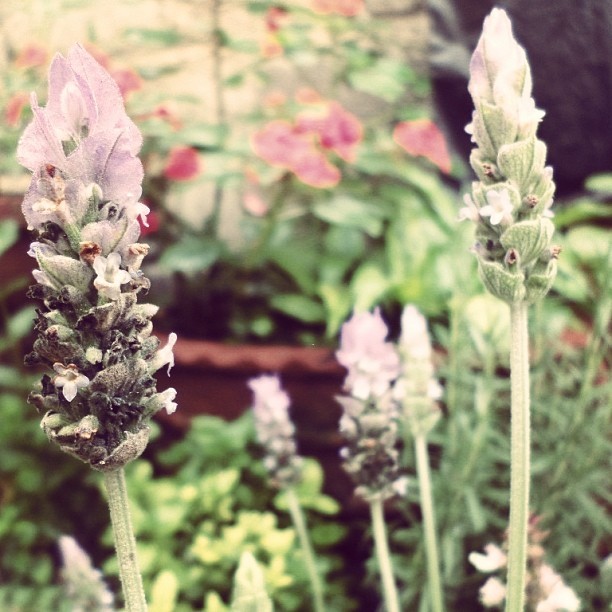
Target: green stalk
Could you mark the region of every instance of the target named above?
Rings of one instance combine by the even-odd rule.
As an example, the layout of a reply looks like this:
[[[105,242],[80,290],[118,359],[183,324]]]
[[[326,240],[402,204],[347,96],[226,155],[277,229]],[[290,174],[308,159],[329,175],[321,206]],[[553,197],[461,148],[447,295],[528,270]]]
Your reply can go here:
[[[506,612],[524,612],[525,580],[527,553],[527,535],[529,504],[530,464],[530,407],[527,302],[513,302],[511,306],[511,352],[510,356],[511,372],[511,472],[510,495],[510,512],[508,542],[509,549],[506,608]]]
[[[136,544],[130,518],[127,490],[123,467],[116,470],[104,473],[104,481],[106,488],[117,557],[125,602],[125,611],[130,612],[146,612],[147,605],[137,559]]]
[[[370,508],[375,546],[382,583],[386,612],[400,612],[399,600],[393,573],[392,564],[387,539],[386,529],[384,518],[382,501],[379,498],[370,502]]]
[[[315,558],[309,536],[307,531],[305,519],[296,493],[294,488],[287,488],[286,491],[289,509],[303,552],[307,571],[311,585],[313,598],[313,603],[315,612],[325,612],[322,584],[316,567]]]
[[[426,439],[425,434],[419,434],[415,439],[416,463],[420,494],[420,503],[423,521],[428,574],[428,581],[430,596],[431,612],[444,612],[444,607],[440,574],[440,569],[432,490]]]

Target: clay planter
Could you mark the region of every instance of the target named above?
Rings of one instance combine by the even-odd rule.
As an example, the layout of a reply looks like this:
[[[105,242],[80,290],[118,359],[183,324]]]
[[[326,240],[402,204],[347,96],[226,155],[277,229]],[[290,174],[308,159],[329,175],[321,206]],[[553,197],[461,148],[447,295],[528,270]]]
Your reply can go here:
[[[163,368],[157,375],[159,391],[172,386],[177,390],[178,410],[171,416],[162,419],[179,428],[186,428],[194,416],[202,414],[214,415],[229,420],[236,418],[251,406],[252,394],[246,383],[249,378],[263,374],[277,373],[291,400],[291,416],[297,428],[297,441],[300,454],[315,456],[323,465],[325,473],[325,491],[341,501],[346,501],[352,496],[353,486],[341,466],[338,453],[343,441],[337,428],[341,410],[334,397],[340,392],[346,372],[335,360],[332,349],[319,347],[235,345],[184,338],[179,338],[174,349],[175,365],[168,378]],[[167,336],[157,334],[165,344]]]

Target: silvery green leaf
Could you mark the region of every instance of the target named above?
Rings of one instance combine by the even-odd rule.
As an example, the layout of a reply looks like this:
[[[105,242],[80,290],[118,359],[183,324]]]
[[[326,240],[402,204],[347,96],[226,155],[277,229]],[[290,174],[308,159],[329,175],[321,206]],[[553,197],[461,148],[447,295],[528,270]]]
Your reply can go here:
[[[543,171],[546,158],[546,145],[534,137],[528,139],[503,145],[500,147],[497,158],[497,165],[504,176],[508,179],[514,181],[518,188],[523,192],[534,180]]]
[[[554,225],[549,219],[545,218],[531,220],[518,222],[510,227],[501,235],[500,240],[506,250],[512,249],[516,249],[520,255],[523,266],[527,266],[539,257],[543,250],[549,246],[554,230]]]
[[[231,608],[232,612],[272,612],[273,608],[272,602],[266,591],[263,572],[251,552],[245,551],[242,554],[234,579],[234,587]]]
[[[515,141],[517,134],[517,125],[502,107],[496,106],[484,102],[479,105],[479,115],[477,119],[474,123],[474,137],[479,147],[483,148],[483,152],[487,158],[494,160],[496,159],[498,149],[503,145]],[[479,139],[483,139],[483,143],[491,143],[491,151],[487,146],[483,146]]]
[[[508,303],[521,301],[525,298],[524,277],[523,272],[508,272],[500,263],[478,259],[478,262],[480,275],[488,291],[497,297]]]
[[[86,293],[88,290],[93,277],[93,272],[91,268],[79,260],[60,255],[45,255],[41,249],[36,248],[34,252],[41,271],[57,290],[66,285],[72,285],[80,291]]]
[[[536,269],[526,278],[526,294],[525,298],[528,302],[532,303],[540,299],[546,295],[552,286],[556,276],[557,268],[557,261],[554,258],[545,264],[536,266]]]

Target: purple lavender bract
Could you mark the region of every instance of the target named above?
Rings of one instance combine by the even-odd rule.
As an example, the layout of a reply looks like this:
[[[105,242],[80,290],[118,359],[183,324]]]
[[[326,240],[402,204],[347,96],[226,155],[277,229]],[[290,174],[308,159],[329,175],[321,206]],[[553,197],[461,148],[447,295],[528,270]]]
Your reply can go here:
[[[30,287],[30,296],[43,301],[35,326],[39,335],[25,363],[46,366],[39,389],[30,394],[29,400],[44,415],[41,424],[48,437],[66,451],[100,470],[115,470],[138,456],[148,443],[148,421],[157,410],[175,411],[174,389],[156,394],[154,372],[162,365],[173,362],[171,350],[176,338],[172,333],[168,347],[158,350],[159,341],[151,335],[155,305],[137,303],[137,294],[147,290],[150,284],[139,268],[149,246],[137,242],[140,232],[138,217],[146,215],[148,208],[139,202],[143,170],[137,155],[143,140],[134,123],[127,117],[119,90],[111,76],[78,44],[71,49],[67,58],[56,54],[49,73],[49,99],[46,107],[40,107],[34,94],[32,100],[34,118],[21,137],[17,153],[19,161],[34,173],[22,207],[28,226],[36,235],[28,253],[37,260],[39,269],[32,272],[38,284]]]

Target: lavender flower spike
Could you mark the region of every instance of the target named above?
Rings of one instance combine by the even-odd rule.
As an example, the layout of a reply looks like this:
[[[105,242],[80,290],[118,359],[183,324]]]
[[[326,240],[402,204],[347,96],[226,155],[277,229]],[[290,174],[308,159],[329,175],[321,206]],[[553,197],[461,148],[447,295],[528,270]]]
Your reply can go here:
[[[546,166],[546,145],[537,139],[536,130],[545,113],[536,107],[531,95],[532,87],[531,73],[525,52],[513,37],[510,20],[502,9],[494,9],[485,20],[482,34],[471,59],[469,89],[475,108],[471,122],[466,128],[476,146],[471,153],[470,163],[479,180],[472,184],[472,197],[465,200],[467,206],[460,210],[460,219],[471,219],[476,225],[476,244],[474,251],[478,258],[480,276],[490,293],[509,303],[537,301],[549,291],[556,274],[556,260],[560,249],[551,245],[554,227],[550,219],[555,188],[551,168]]]
[[[35,325],[39,335],[25,363],[47,366],[39,387],[29,398],[43,416],[41,424],[48,437],[66,451],[102,471],[116,470],[141,454],[148,442],[148,421],[157,410],[175,411],[174,392],[156,393],[154,373],[161,365],[173,362],[171,345],[158,352],[159,341],[151,335],[156,306],[137,303],[138,295],[151,285],[139,269],[149,246],[137,242],[140,232],[137,217],[147,210],[139,201],[143,171],[137,155],[143,139],[126,114],[118,87],[111,78],[83,48],[77,45],[71,49],[67,57],[55,56],[49,74],[49,100],[44,108],[32,97],[34,117],[21,138],[17,151],[19,161],[34,173],[22,207],[27,222],[35,237],[29,252],[40,268],[32,273],[37,283],[30,288],[29,295],[43,302]]]
[[[295,440],[295,428],[289,417],[290,400],[287,394],[281,387],[279,377],[272,375],[263,375],[248,381],[248,386],[254,393],[253,408],[256,432],[259,441],[265,448],[267,453],[264,463],[275,485],[281,488],[289,487],[300,481],[301,473],[302,458],[297,455]]]
[[[437,402],[442,396],[442,389],[434,375],[431,342],[425,318],[414,305],[407,305],[403,311],[401,319],[401,335],[398,347],[402,366],[402,370],[393,387],[393,396],[400,406],[402,415],[413,436],[425,435],[434,427],[440,416],[439,406]]]
[[[367,312],[357,313],[342,326],[340,347],[336,354],[338,361],[348,369],[344,387],[348,395],[336,398],[344,409],[340,422],[340,429],[348,444],[340,453],[345,461],[344,466],[357,485],[356,492],[369,501],[382,500],[404,492],[405,480],[399,475],[397,443],[399,410],[391,392],[391,385],[400,372],[399,356],[393,344],[386,341],[387,329],[378,309],[371,313]]]

